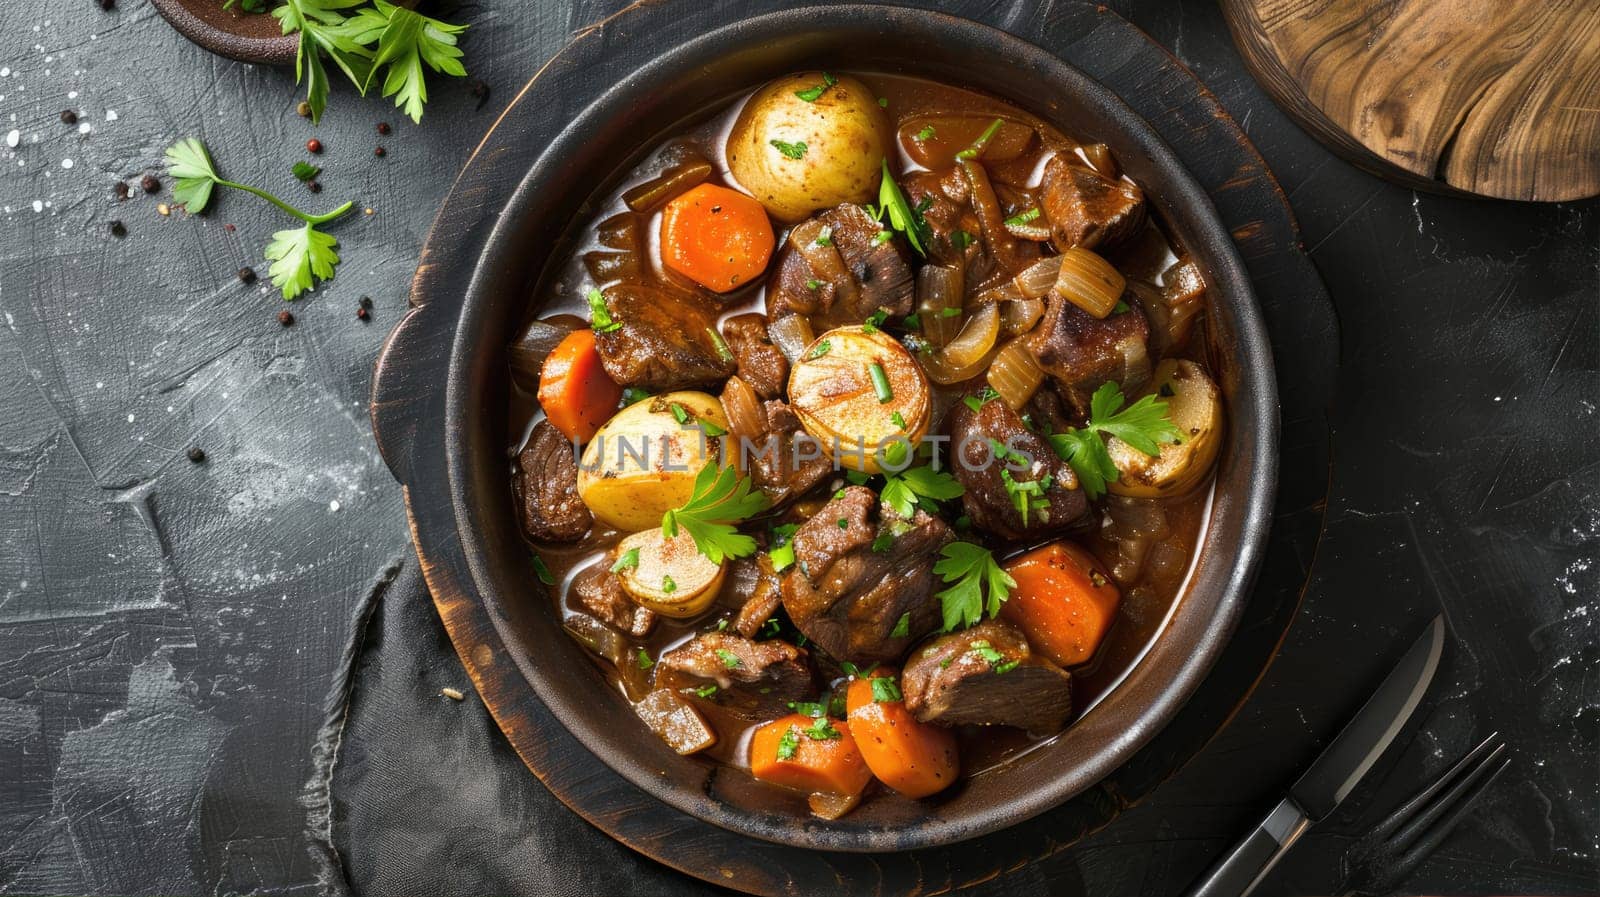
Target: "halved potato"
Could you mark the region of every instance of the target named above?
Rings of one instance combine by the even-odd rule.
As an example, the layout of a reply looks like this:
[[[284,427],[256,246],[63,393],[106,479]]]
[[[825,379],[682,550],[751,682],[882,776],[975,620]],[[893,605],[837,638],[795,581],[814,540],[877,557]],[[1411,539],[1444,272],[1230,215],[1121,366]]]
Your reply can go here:
[[[692,495],[694,480],[702,467],[716,459],[717,443],[707,438],[700,421],[716,425],[712,433],[727,432],[727,421],[718,398],[699,391],[678,391],[644,399],[619,411],[600,429],[584,449],[576,486],[580,497],[599,521],[622,531],[636,531],[659,527],[664,513],[687,502]]]
[[[931,414],[929,385],[921,365],[903,345],[881,330],[853,326],[834,329],[815,339],[791,370],[788,386],[789,401],[804,427],[841,466],[869,473],[881,473],[879,452],[898,442],[913,451],[928,430]],[[896,463],[889,466],[901,470],[905,465]]]
[[[882,161],[890,152],[892,133],[888,119],[871,90],[855,78],[812,71],[781,77],[756,92],[744,105],[726,141],[726,159],[733,177],[775,217],[786,222],[800,221],[815,211],[846,202],[869,202],[877,196]]]
[[[637,548],[637,563],[618,572],[619,581],[624,591],[638,604],[663,615],[678,618],[693,617],[705,611],[716,597],[724,580],[725,564],[715,564],[699,552],[692,537],[682,527],[674,538],[664,538],[658,522],[656,527],[629,536],[618,543],[618,557],[624,557]]]
[[[1210,470],[1220,449],[1224,422],[1220,392],[1199,364],[1184,359],[1166,359],[1156,367],[1152,384],[1145,392],[1159,395],[1168,405],[1170,418],[1183,434],[1183,442],[1161,446],[1158,456],[1146,455],[1114,436],[1108,440],[1108,451],[1120,474],[1118,480],[1108,485],[1109,492],[1132,497],[1151,498],[1182,494],[1199,484]]]

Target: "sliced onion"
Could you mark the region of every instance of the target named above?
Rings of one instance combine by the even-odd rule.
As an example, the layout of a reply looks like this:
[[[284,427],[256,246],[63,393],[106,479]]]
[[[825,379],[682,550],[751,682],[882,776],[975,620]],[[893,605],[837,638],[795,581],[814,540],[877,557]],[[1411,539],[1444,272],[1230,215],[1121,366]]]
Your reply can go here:
[[[738,439],[758,440],[767,429],[759,398],[751,386],[735,374],[729,378],[724,387],[720,399],[730,433]]]
[[[629,251],[592,250],[583,255],[583,262],[592,279],[599,284],[610,284],[620,280],[641,280],[643,272],[640,253]]]
[[[971,314],[957,337],[944,347],[931,353],[924,361],[924,366],[930,378],[941,385],[949,385],[962,382],[978,375],[993,357],[995,343],[999,330],[999,314],[997,305],[989,304],[981,307]]]
[[[964,273],[962,267],[926,264],[917,272],[916,283],[917,311],[921,324],[921,334],[934,346],[944,346],[956,337],[960,329],[961,319],[959,314],[946,314],[945,309],[955,309],[958,313],[963,307]]]
[[[1040,260],[1017,274],[1012,281],[1023,298],[1036,299],[1044,296],[1056,286],[1063,261],[1063,256],[1052,256]]]
[[[1007,270],[1015,270],[1019,265],[1016,241],[1005,228],[1004,217],[998,198],[983,166],[972,159],[963,159],[960,164],[968,180],[971,203],[979,223],[985,243],[1001,267]]]
[[[834,285],[834,303],[844,303],[847,308],[856,308],[859,293],[858,284],[849,271],[837,247],[830,241],[825,244],[818,242],[826,226],[821,220],[813,218],[793,228],[789,237],[789,243],[807,263],[815,277]]]
[[[861,795],[847,795],[823,793],[812,793],[808,798],[808,804],[812,814],[822,819],[830,821],[839,819],[859,804]]]
[[[709,179],[713,169],[711,163],[703,158],[695,157],[667,169],[655,178],[627,190],[623,195],[624,203],[634,212],[650,211]]]
[[[1163,293],[1171,304],[1191,301],[1198,298],[1205,291],[1206,286],[1198,266],[1191,260],[1184,258],[1175,263],[1164,272],[1161,277]]]
[[[642,221],[639,216],[629,213],[619,213],[604,220],[596,226],[596,235],[600,244],[606,247],[631,252],[639,252],[643,245]]]
[[[1103,257],[1090,250],[1074,246],[1059,256],[1061,262],[1059,276],[1054,286],[1059,295],[1097,319],[1103,319],[1111,313],[1121,299],[1126,283],[1124,277]]]
[[[1045,309],[1045,301],[1041,299],[1010,299],[1001,305],[1001,324],[1003,332],[1010,337],[1020,335],[1031,330],[1042,316]]]
[[[1044,379],[1045,373],[1039,366],[1031,351],[1022,340],[1013,339],[1000,349],[989,366],[986,378],[988,383],[1008,406],[1015,411],[1020,411],[1033,396]]]
[[[810,321],[804,315],[792,314],[773,322],[768,327],[770,337],[791,364],[798,362],[815,337]]]
[[[1048,226],[1036,223],[1018,223],[1007,220],[1004,225],[1008,233],[1017,238],[1037,242],[1048,242],[1052,236],[1052,232]]]
[[[536,390],[541,369],[546,358],[559,342],[572,332],[585,324],[582,320],[574,316],[562,315],[550,319],[532,321],[509,349],[509,362],[513,376],[525,388],[531,391]]]

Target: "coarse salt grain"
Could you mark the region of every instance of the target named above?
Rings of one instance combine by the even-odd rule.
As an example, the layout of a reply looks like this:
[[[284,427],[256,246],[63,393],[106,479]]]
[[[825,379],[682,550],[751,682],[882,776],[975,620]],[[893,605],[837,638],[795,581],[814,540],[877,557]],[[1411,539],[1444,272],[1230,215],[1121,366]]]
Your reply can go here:
[[[71,158],[64,158],[61,162],[61,167],[64,169],[71,169],[74,163]]]
[[[21,138],[20,131],[16,129],[12,129],[6,136],[7,147],[14,148],[18,146]]]
[[[340,501],[334,500],[329,502],[329,510],[332,512],[338,512],[341,507]]]

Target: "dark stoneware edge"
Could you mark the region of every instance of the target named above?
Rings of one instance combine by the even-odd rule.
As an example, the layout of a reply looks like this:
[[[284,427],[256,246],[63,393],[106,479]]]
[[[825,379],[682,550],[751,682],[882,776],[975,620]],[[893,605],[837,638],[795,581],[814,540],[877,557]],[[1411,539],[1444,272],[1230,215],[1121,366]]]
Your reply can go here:
[[[1242,266],[1205,193],[1188,176],[1155,134],[1109,93],[1050,55],[999,31],[932,13],[858,7],[813,9],[752,19],[689,42],[612,88],[552,142],[506,207],[469,288],[457,333],[446,397],[449,475],[459,532],[473,579],[512,658],[558,718],[602,759],[641,788],[692,815],[756,837],[811,848],[842,850],[903,850],[969,838],[1020,822],[1081,791],[1111,771],[1160,728],[1198,684],[1235,625],[1266,532],[1275,474],[1277,413],[1270,353]],[[1223,371],[1224,387],[1232,393],[1232,451],[1221,475],[1231,486],[1220,491],[1192,591],[1180,604],[1161,640],[1114,694],[1054,743],[971,785],[970,790],[1005,791],[962,817],[929,817],[891,825],[803,824],[779,815],[736,812],[706,792],[713,785],[704,765],[644,750],[647,760],[627,754],[639,741],[615,732],[615,706],[598,707],[578,693],[571,672],[558,676],[560,649],[536,663],[526,656],[513,616],[519,611],[498,593],[506,572],[493,566],[516,546],[502,526],[486,525],[482,510],[504,504],[502,477],[486,482],[484,458],[498,404],[485,400],[485,375],[501,354],[499,345],[485,345],[487,321],[507,311],[496,303],[523,304],[525,292],[510,296],[498,290],[494,267],[521,234],[515,222],[534,196],[562,187],[569,161],[641,92],[672,80],[666,72],[678,58],[705,62],[741,43],[747,46],[837,26],[877,30],[888,20],[953,46],[987,51],[1014,68],[1031,70],[1098,113],[1093,123],[1113,127],[1106,137],[1165,202],[1165,214],[1192,249],[1207,260],[1208,274],[1232,303],[1232,332],[1221,334],[1237,367]],[[1091,759],[1058,772],[1071,747]],[[1012,96],[1048,118],[1037,97]],[[1000,777],[1013,780],[1010,789],[993,785]],[[1143,711],[1128,711],[1128,703],[1145,703]],[[1193,605],[1209,600],[1209,614]]]
[[[299,39],[297,34],[283,35],[277,19],[266,13],[235,15],[221,11],[222,0],[150,0],[158,13],[185,37],[206,50],[240,62],[279,66],[295,62]]]

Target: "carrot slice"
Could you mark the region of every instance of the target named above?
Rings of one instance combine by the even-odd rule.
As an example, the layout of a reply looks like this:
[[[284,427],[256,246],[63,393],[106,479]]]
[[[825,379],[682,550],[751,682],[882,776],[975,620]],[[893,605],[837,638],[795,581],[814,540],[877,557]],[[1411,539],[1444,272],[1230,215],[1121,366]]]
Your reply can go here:
[[[725,292],[747,284],[763,273],[774,247],[774,235],[764,207],[754,198],[726,187],[707,183],[698,186],[675,198],[665,206],[660,230],[662,259],[667,267],[716,292]]]
[[[848,720],[859,750],[872,774],[887,786],[908,797],[919,798],[934,794],[953,784],[959,774],[958,750],[955,735],[950,729],[918,721],[899,698],[898,675],[895,670],[879,667],[867,678],[856,678],[850,682],[847,692]],[[887,679],[888,686],[881,683],[875,696],[872,679]],[[891,696],[896,700],[880,701],[875,698]]]
[[[791,714],[758,727],[751,738],[749,760],[751,772],[757,779],[804,792],[847,796],[859,794],[872,777],[846,721],[838,720],[820,721],[801,714]],[[818,722],[825,722],[825,727],[818,727]]]
[[[596,347],[594,333],[587,328],[569,334],[548,355],[541,368],[537,397],[551,424],[572,440],[583,443],[589,441],[615,411],[622,395],[622,389],[604,370]]]
[[[1121,593],[1098,560],[1088,551],[1069,541],[1055,541],[1004,563],[1003,567],[1016,582],[1001,610],[1001,616],[1023,630],[1032,648],[1064,668],[1087,662],[1095,653],[1115,617]]]

